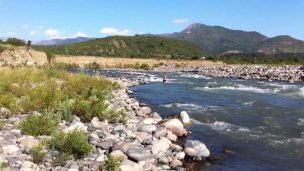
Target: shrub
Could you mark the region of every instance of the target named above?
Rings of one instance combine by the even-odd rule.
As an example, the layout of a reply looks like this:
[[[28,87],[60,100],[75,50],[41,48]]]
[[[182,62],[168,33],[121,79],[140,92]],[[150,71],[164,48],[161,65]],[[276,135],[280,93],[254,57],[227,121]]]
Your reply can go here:
[[[141,64],[140,67],[140,69],[147,70],[151,69],[149,68],[151,67],[147,64]]]
[[[58,107],[58,113],[61,117],[61,119],[67,121],[71,121],[72,117],[73,108],[74,102],[75,104],[74,100],[68,99],[67,100],[61,101]]]
[[[100,169],[102,171],[119,171],[120,163],[119,161],[109,155],[107,156],[107,160],[104,166],[101,166]]]
[[[75,158],[77,159],[81,158],[86,155],[90,153],[92,149],[91,145],[89,144],[87,140],[87,136],[81,131],[76,130],[71,132],[64,134],[66,133],[56,133],[52,139],[48,142],[49,148],[57,150],[62,154],[67,155],[71,155]]]
[[[3,130],[1,129],[5,126],[5,122],[2,120],[0,120],[0,130]]]
[[[51,51],[47,50],[48,51],[45,51],[47,57],[48,63],[52,63],[52,61],[55,56]]]
[[[44,150],[42,145],[40,144],[36,146],[31,149],[30,152],[31,155],[34,163],[38,164],[42,162],[42,161],[46,155],[47,154]]]
[[[52,161],[52,164],[55,166],[61,166],[63,165],[65,161],[70,160],[74,159],[73,158],[73,156],[69,154],[59,154],[59,155],[54,157]]]
[[[10,44],[16,46],[25,46],[26,45],[25,41],[22,40],[17,38],[8,38],[6,41],[7,44]]]
[[[31,114],[27,116],[25,120],[22,121],[20,125],[21,127],[21,131],[29,135],[35,136],[44,135],[50,135],[55,132],[58,126],[58,119],[56,119],[54,115],[47,112],[46,113],[39,115],[35,115]]]

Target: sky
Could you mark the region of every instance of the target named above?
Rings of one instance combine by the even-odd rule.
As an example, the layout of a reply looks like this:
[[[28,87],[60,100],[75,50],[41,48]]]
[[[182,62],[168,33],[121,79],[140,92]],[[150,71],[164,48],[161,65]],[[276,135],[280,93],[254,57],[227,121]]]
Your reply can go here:
[[[23,39],[36,41],[44,39],[82,37],[103,37],[111,35],[130,35],[148,33],[155,34],[177,32],[182,30],[189,25],[193,23],[201,23],[209,25],[218,25],[232,29],[250,31],[257,31],[267,36],[271,37],[279,35],[289,35],[298,39],[304,40],[304,0],[0,0],[0,37],[18,37]]]

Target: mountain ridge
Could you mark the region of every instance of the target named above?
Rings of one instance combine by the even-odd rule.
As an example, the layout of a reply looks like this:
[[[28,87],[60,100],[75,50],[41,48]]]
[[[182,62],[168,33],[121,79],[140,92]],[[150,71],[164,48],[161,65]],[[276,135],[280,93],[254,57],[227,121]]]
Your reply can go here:
[[[220,26],[211,26],[199,23],[193,23],[181,31],[168,34],[162,34],[157,36],[166,37],[190,41],[196,44],[200,47],[204,49],[209,54],[213,55],[217,55],[224,54],[228,52],[235,52],[248,53],[261,52],[266,54],[281,53],[300,53],[304,52],[304,41],[294,38],[288,35],[281,35],[273,37],[268,37],[256,31],[251,31],[235,30],[227,28]]]

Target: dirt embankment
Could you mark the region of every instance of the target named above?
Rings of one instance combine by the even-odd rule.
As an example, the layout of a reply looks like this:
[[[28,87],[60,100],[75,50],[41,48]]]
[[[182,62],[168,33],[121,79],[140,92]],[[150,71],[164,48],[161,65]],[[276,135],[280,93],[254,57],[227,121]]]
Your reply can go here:
[[[32,49],[27,49],[27,47],[20,47],[6,46],[6,50],[3,51],[0,55],[0,66],[8,66],[6,65],[12,66],[25,65],[29,66],[38,65],[43,65],[47,63],[47,57],[45,53],[43,52],[36,51]]]
[[[114,67],[126,65],[135,65],[136,63],[141,64],[157,65],[161,63],[167,65],[191,66],[199,66],[212,65],[223,64],[220,62],[215,62],[204,60],[166,60],[149,58],[149,59],[136,58],[132,58],[112,57],[102,57],[82,56],[56,56],[55,60],[53,61],[58,62],[74,64],[81,66],[92,63],[96,63],[100,65],[101,66],[110,67]]]

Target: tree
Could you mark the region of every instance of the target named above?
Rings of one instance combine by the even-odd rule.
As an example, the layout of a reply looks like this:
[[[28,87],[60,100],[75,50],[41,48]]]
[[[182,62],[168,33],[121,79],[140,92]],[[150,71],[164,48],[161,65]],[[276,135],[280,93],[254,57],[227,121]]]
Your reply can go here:
[[[16,46],[25,46],[26,44],[23,40],[16,38],[8,38],[6,41],[7,44],[10,44]]]

